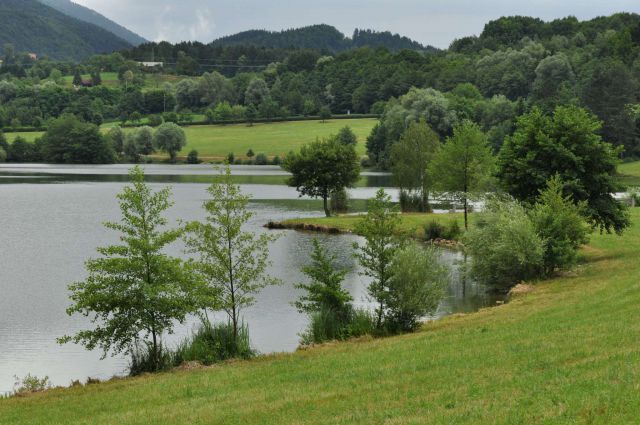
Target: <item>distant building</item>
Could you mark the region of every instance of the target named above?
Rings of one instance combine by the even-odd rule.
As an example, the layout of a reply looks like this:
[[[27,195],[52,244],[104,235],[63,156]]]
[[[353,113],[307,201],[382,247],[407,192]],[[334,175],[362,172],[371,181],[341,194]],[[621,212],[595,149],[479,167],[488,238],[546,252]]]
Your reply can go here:
[[[163,67],[163,62],[138,62],[139,65],[150,68],[159,67]]]
[[[30,59],[34,61],[37,61],[38,59],[38,57],[36,53],[29,53],[27,54]]]

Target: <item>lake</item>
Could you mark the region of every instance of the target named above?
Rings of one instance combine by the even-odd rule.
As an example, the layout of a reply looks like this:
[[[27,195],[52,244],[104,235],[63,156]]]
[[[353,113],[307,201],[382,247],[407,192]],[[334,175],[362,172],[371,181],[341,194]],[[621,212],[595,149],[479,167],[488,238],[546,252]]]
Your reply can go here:
[[[121,181],[113,181],[113,177],[123,180],[128,168],[121,166],[94,167],[10,166],[1,165],[0,170],[0,257],[2,261],[0,268],[0,393],[12,391],[15,376],[24,377],[28,372],[41,377],[47,375],[55,385],[68,385],[74,379],[85,381],[87,377],[103,379],[125,373],[128,363],[123,357],[100,359],[101,352],[88,352],[81,346],[56,344],[57,337],[75,332],[88,326],[87,318],[66,316],[65,309],[69,306],[67,284],[85,278],[84,260],[96,255],[95,247],[117,242],[117,234],[104,228],[101,222],[119,219],[119,209],[115,196],[125,184]],[[293,285],[304,280],[299,268],[308,263],[313,238],[319,237],[338,256],[341,267],[350,269],[345,284],[359,307],[371,307],[366,296],[367,280],[361,276],[352,255],[352,245],[361,239],[352,235],[318,235],[289,231],[277,231],[282,236],[270,246],[272,264],[269,273],[283,280],[284,285],[266,288],[258,295],[256,305],[244,311],[243,318],[249,326],[253,346],[262,353],[294,351],[307,322],[307,317],[299,313],[290,304],[301,295]],[[257,232],[272,232],[262,227],[267,221],[298,217],[322,216],[321,210],[310,210],[307,204],[297,200],[296,190],[270,182],[261,185],[259,180],[280,173],[276,168],[234,167],[234,175],[255,177],[255,183],[241,185],[243,191],[255,199],[249,206],[254,215],[246,230]],[[170,223],[203,218],[201,204],[205,197],[206,184],[187,182],[192,178],[207,178],[212,172],[210,167],[187,168],[158,165],[146,168],[156,181],[173,181],[176,176],[183,176],[185,183],[172,183],[175,206],[167,213]],[[459,312],[470,312],[494,303],[495,299],[486,293],[485,288],[471,282],[463,284],[458,273],[454,272],[447,296],[441,303],[436,316]],[[187,336],[195,324],[193,320],[176,328],[176,333],[164,339],[170,347]],[[363,186],[350,191],[353,198],[364,199],[373,196],[377,188]],[[462,257],[454,252],[442,251],[442,259],[456,268]],[[182,255],[182,246],[171,247],[171,254]],[[166,183],[152,183],[154,190],[163,187]],[[389,180],[384,173],[372,177]],[[397,191],[388,189],[396,198]]]

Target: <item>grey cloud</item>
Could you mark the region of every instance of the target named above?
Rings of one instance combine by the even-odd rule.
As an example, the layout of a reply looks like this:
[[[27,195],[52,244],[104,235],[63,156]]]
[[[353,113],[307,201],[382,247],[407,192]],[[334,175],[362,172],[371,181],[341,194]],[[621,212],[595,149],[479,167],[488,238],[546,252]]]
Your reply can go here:
[[[455,38],[479,33],[487,21],[505,15],[523,15],[536,16],[547,20],[570,15],[585,19],[621,11],[640,12],[640,4],[635,0],[613,0],[605,2],[598,0],[568,1],[548,0],[512,1],[504,0],[350,0],[326,0],[321,2],[308,0],[287,1],[283,0],[179,0],[75,0],[132,29],[148,39],[169,41],[196,40],[207,42],[219,37],[249,29],[265,29],[276,30],[320,23],[332,24],[348,35],[356,28],[368,28],[396,32],[427,44],[445,47]]]

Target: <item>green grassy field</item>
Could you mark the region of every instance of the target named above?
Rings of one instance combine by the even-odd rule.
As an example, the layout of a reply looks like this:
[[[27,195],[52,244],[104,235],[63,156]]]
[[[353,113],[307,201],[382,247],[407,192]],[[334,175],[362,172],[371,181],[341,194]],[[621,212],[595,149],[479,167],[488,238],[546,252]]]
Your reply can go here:
[[[533,292],[519,296],[507,304],[468,315],[456,315],[427,324],[421,332],[400,337],[333,344],[291,354],[283,354],[192,371],[180,371],[44,393],[0,401],[0,423],[14,424],[328,424],[632,424],[640,418],[640,278],[640,208],[632,211],[634,226],[622,237],[594,234],[590,246],[583,250],[584,262],[576,273],[537,284]]]
[[[618,168],[618,172],[620,175],[620,179],[622,183],[628,186],[640,186],[640,160],[635,162],[623,163]]]
[[[170,83],[174,84],[186,78],[193,78],[191,77],[187,77],[164,74],[148,74],[145,79],[143,88],[143,91],[152,89],[161,88],[164,83]],[[101,74],[102,84],[109,87],[119,87],[121,84],[118,78],[118,72],[102,72]],[[68,87],[72,87],[73,75],[69,75],[63,77],[65,83]],[[87,81],[91,79],[91,74],[83,74],[82,78]]]
[[[223,126],[219,125],[190,126],[184,127],[187,138],[187,145],[178,156],[185,157],[193,149],[197,150],[201,159],[206,160],[222,160],[232,151],[237,158],[245,158],[249,149],[253,150],[255,154],[263,153],[271,158],[277,155],[282,157],[291,151],[297,151],[304,144],[337,133],[341,128],[348,126],[356,133],[359,142],[357,148],[358,154],[363,156],[366,152],[365,141],[378,120],[375,119],[336,119],[323,123],[319,121],[300,121],[256,124],[250,127],[245,124],[227,125]],[[42,132],[14,133],[8,132],[5,137],[11,142],[18,136],[24,137],[27,141],[32,141],[41,136]],[[115,124],[104,124],[104,130]]]

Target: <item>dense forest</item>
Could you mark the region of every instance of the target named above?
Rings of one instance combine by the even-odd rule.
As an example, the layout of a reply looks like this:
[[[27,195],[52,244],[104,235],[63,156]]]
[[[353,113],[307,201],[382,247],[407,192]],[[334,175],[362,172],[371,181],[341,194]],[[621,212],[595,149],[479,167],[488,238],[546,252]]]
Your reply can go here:
[[[0,4],[0,45],[11,43],[18,52],[34,52],[39,56],[47,56],[54,59],[71,60],[81,60],[98,53],[107,53],[131,47],[129,43],[106,30],[90,23],[78,20],[64,14],[36,0],[3,0]]]
[[[125,121],[132,115],[191,112],[204,113],[211,122],[247,119],[316,115],[326,110],[333,114],[372,113],[381,115],[381,122],[368,140],[370,159],[384,168],[389,165],[389,148],[412,120],[425,119],[441,138],[449,136],[456,125],[466,119],[476,122],[487,132],[496,151],[514,130],[517,118],[536,107],[549,114],[558,105],[574,105],[587,108],[603,121],[602,135],[606,141],[624,147],[623,158],[640,158],[640,16],[635,14],[618,14],[582,22],[570,17],[549,22],[527,17],[505,17],[488,23],[480,36],[455,40],[445,52],[406,49],[395,52],[385,47],[360,47],[333,54],[324,45],[319,48],[298,48],[260,47],[249,45],[147,44],[116,54],[94,57],[79,65],[41,61],[26,69],[3,68],[6,73],[0,83],[0,123],[6,127],[46,125],[48,119],[70,112],[86,120],[120,119]],[[91,74],[99,77],[100,72],[116,72],[121,83],[74,89],[60,83],[60,75]],[[165,62],[162,69],[143,68],[134,61],[152,59]],[[173,83],[149,84],[167,74],[177,74]],[[23,78],[14,77],[22,71]]]

